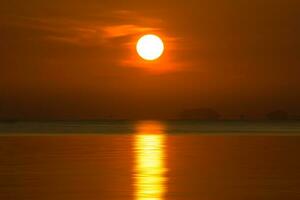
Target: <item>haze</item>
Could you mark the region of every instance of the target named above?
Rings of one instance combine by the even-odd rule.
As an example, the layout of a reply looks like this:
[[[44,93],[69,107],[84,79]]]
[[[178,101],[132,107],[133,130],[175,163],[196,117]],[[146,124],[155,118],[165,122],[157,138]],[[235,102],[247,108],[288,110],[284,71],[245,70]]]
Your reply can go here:
[[[0,1],[0,119],[90,119],[113,118],[176,118],[182,110],[198,108],[211,108],[219,111],[226,118],[233,118],[242,114],[258,118],[268,111],[281,109],[296,115],[300,115],[300,59],[300,28],[299,24],[300,14],[300,2],[296,0],[258,0],[246,1],[222,0],[202,1],[197,0],[181,1],[94,1],[54,0],[50,1],[20,0]],[[166,43],[166,51],[161,61],[145,67],[132,49],[133,44],[140,35],[146,33],[158,33]]]

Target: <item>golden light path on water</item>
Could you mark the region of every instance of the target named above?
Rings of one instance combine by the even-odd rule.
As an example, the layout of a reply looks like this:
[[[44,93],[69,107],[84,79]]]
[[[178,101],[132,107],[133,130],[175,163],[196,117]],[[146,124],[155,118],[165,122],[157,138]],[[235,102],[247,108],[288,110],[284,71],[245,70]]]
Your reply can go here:
[[[135,200],[163,200],[166,189],[166,183],[167,179],[165,174],[167,169],[165,165],[165,143],[166,137],[164,134],[164,128],[162,124],[157,122],[148,121],[137,124],[136,128],[137,132],[134,137],[135,169],[134,185],[135,187]]]

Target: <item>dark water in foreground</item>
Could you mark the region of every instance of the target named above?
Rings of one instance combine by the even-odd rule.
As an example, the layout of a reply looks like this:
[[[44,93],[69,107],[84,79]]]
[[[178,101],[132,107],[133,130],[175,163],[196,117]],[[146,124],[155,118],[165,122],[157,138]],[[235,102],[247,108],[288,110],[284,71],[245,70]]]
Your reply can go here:
[[[193,125],[181,122],[181,129],[172,127],[160,122],[142,122],[131,125],[114,122],[114,124],[98,125],[96,132],[90,132],[92,125],[87,129],[85,124],[69,125],[63,124],[57,125],[33,124],[0,124],[0,200],[87,200],[180,200],[254,200],[284,199],[293,200],[300,199],[300,136],[297,123],[293,125],[285,124],[262,125],[240,124],[223,125],[223,131],[217,131],[222,126],[213,126],[206,123]],[[63,134],[59,134],[59,130],[63,130]],[[67,127],[68,131],[61,127]]]

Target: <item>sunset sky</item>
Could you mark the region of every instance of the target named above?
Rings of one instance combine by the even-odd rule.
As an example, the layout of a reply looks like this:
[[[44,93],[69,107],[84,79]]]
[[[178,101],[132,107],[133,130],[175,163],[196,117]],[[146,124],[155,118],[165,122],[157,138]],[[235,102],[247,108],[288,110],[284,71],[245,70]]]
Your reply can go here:
[[[209,108],[217,110],[226,118],[232,118],[243,114],[257,118],[272,110],[283,109],[294,115],[300,115],[300,0],[212,0],[208,1],[194,0],[177,1],[165,0],[140,1],[134,0],[119,1],[115,0],[54,0],[50,1],[30,0],[0,1],[0,119],[94,119],[111,117],[116,118],[175,118],[184,109]],[[158,34],[165,43],[165,51],[161,58],[151,62],[142,60],[135,51],[135,44],[142,35],[149,33]]]

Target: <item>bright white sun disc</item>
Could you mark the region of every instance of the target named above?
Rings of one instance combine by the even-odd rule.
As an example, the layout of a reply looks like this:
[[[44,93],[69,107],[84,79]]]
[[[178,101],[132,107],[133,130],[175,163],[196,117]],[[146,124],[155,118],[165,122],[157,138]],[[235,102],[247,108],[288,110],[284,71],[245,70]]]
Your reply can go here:
[[[152,34],[148,34],[141,37],[138,41],[136,47],[137,52],[143,59],[148,60],[154,60],[160,57],[162,54],[164,50],[164,45],[161,39],[157,36]]]

